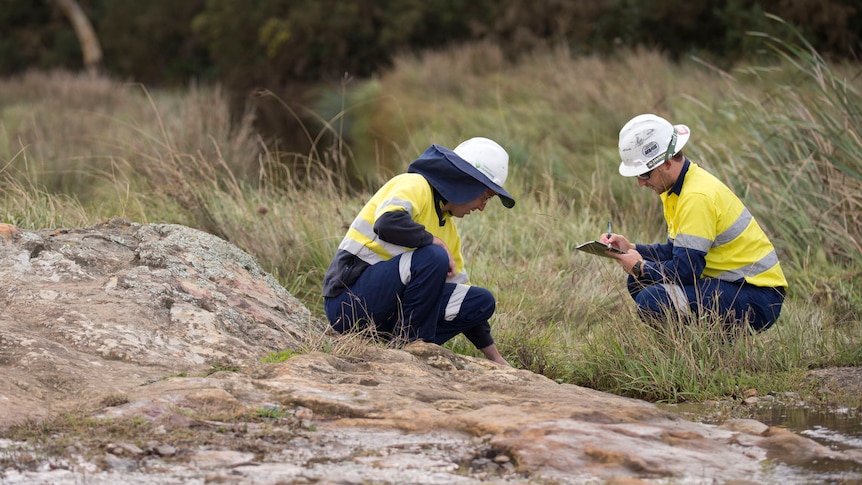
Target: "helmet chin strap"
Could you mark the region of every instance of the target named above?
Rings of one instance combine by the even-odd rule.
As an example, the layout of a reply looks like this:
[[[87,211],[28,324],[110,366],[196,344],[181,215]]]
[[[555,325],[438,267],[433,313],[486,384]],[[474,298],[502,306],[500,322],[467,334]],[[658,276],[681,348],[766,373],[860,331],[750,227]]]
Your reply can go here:
[[[675,163],[675,161],[672,155],[668,160],[656,169],[661,169],[661,176],[665,182],[665,184],[662,189],[660,193],[665,193],[672,189],[676,182],[678,177],[676,177],[671,180],[666,180],[665,174],[669,176],[670,167],[672,167],[671,163]],[[676,168],[673,169],[675,172]]]

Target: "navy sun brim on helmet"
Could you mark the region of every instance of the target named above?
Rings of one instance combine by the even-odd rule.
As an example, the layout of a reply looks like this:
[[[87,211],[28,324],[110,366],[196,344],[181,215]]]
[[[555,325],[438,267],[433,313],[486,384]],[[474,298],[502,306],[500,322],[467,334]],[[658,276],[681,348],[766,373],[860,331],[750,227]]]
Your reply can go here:
[[[504,188],[497,184],[475,167],[450,149],[437,145],[431,145],[423,154],[410,165],[408,172],[418,173],[424,176],[439,193],[448,201],[458,204],[467,203],[481,196],[486,189],[490,189],[498,195],[504,207],[510,208],[515,205],[515,200]],[[465,173],[469,178],[462,177]]]

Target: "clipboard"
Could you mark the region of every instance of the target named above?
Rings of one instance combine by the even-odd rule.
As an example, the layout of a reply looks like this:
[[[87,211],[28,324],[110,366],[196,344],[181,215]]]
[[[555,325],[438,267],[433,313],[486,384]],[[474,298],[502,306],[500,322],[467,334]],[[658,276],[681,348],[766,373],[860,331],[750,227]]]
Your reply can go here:
[[[613,257],[606,253],[607,251],[618,254],[625,254],[625,251],[620,250],[597,241],[593,240],[588,242],[583,243],[577,246],[576,249],[598,256],[614,259]]]

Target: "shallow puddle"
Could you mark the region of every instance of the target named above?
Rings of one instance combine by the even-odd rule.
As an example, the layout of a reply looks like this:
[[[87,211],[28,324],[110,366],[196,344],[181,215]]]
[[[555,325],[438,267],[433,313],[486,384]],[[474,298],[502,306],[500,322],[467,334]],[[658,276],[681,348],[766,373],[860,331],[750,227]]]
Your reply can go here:
[[[832,412],[818,411],[806,408],[779,407],[768,409],[763,409],[756,412],[755,419],[768,425],[780,427],[808,437],[824,445],[836,450],[855,449],[862,449],[862,415],[847,409],[839,409]]]
[[[805,407],[777,405],[750,409],[747,417],[759,421],[767,425],[779,427],[809,438],[834,450],[862,450],[862,413],[855,409],[836,409],[828,412]],[[799,477],[800,473],[810,479],[812,483],[834,483],[839,484],[862,483],[862,465],[855,463],[826,461],[810,463],[802,467],[794,467],[778,463],[766,463],[773,478],[788,483],[794,483],[792,479],[788,482],[781,478]],[[685,404],[659,406],[665,409],[682,415],[691,420],[712,424],[719,424],[729,418],[711,405],[685,403]]]

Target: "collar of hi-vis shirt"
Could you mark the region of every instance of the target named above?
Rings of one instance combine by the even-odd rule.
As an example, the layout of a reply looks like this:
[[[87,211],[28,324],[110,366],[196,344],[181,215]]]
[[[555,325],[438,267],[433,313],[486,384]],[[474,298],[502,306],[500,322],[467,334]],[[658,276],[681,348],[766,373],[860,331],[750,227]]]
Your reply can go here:
[[[686,158],[683,166],[677,179],[674,184],[668,192],[668,195],[673,194],[680,195],[685,176],[686,175],[690,165],[690,161]]]
[[[446,222],[449,218],[445,214],[441,208],[447,202],[436,189],[432,186],[432,190],[434,201],[434,205],[440,227],[445,226]]]

